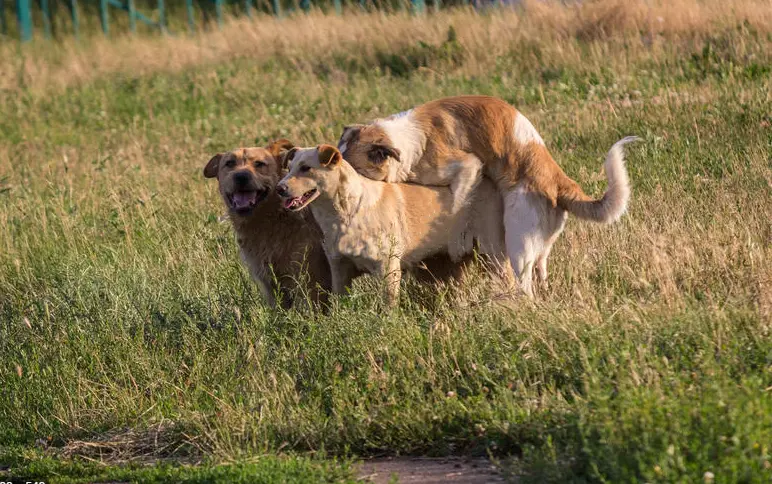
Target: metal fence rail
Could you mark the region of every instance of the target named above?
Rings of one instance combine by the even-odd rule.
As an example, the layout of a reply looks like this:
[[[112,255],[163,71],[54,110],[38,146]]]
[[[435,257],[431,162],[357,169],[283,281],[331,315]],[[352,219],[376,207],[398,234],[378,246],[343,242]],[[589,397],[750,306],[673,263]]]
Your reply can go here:
[[[13,9],[17,24],[18,37],[23,43],[32,40],[34,32],[33,18],[39,18],[44,38],[52,38],[52,2],[64,3],[68,7],[72,31],[75,37],[79,36],[81,8],[77,0],[0,0],[0,39],[9,37],[9,26],[7,11]],[[154,14],[148,14],[138,11],[135,0],[84,0],[83,3],[97,4],[101,28],[104,35],[109,35],[111,14],[127,15],[129,28],[132,33],[136,32],[137,21],[162,32],[168,32],[165,0],[151,0],[143,5],[154,5]],[[222,25],[226,0],[196,0],[201,7],[202,2],[213,9],[218,27]],[[229,5],[238,5],[243,14],[251,18],[258,9],[257,0],[237,0],[229,2]],[[184,0],[189,31],[196,31],[195,7],[194,0]],[[414,13],[421,14],[426,10],[425,0],[409,0],[411,9]],[[281,0],[270,0],[270,14],[278,16],[283,15]],[[343,9],[342,0],[327,0],[326,7],[331,5],[336,14],[341,14]],[[297,6],[303,11],[308,12],[312,6],[312,0],[298,0]],[[367,0],[349,0],[363,8],[367,5]],[[434,0],[435,9],[441,7],[441,0]],[[469,4],[471,0],[461,0],[461,3]],[[39,13],[33,16],[33,9]]]

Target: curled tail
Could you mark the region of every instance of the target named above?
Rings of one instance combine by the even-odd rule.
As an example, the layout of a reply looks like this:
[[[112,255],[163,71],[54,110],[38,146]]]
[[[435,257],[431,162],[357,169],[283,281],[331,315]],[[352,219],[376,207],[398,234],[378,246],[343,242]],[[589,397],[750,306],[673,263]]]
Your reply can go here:
[[[578,184],[566,175],[559,185],[557,202],[560,207],[580,218],[601,223],[614,223],[625,213],[630,196],[630,185],[624,163],[624,151],[623,146],[628,143],[639,140],[637,136],[628,136],[615,143],[607,154],[604,166],[608,182],[608,187],[602,198],[596,200],[586,195]]]

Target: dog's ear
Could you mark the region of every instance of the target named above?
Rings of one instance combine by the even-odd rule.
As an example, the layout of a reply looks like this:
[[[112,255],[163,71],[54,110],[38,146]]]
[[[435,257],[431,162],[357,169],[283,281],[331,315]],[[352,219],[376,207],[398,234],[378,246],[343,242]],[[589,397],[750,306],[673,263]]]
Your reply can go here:
[[[324,144],[317,147],[320,164],[324,166],[336,165],[338,163],[343,159],[341,154],[339,150],[335,147],[331,145]]]
[[[354,125],[350,125],[344,126],[343,131],[339,139],[338,144],[338,148],[344,156],[350,144],[357,142],[360,135],[362,129],[366,125],[356,124]]]
[[[343,131],[340,138],[340,142],[350,141],[357,137],[365,125],[361,124],[353,124],[344,126]]]
[[[287,151],[280,157],[282,169],[287,169],[289,164],[294,158],[299,149],[298,147],[292,147]]]
[[[279,161],[283,161],[281,159],[283,152],[290,150],[294,147],[293,143],[286,139],[282,138],[274,141],[265,147],[267,151],[269,151],[274,158]]]
[[[204,178],[213,178],[217,177],[218,172],[219,168],[219,164],[221,160],[225,153],[219,153],[212,157],[209,161],[204,168],[203,172]]]
[[[395,160],[400,161],[400,151],[397,149],[388,145],[382,144],[372,144],[368,150],[368,158],[372,163],[380,165],[390,157],[394,158]]]

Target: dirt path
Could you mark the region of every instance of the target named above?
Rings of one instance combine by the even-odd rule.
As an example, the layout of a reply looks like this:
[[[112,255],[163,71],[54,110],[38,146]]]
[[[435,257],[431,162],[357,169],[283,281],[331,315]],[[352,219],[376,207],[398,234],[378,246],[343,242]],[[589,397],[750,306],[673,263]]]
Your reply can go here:
[[[486,459],[442,458],[379,458],[364,461],[359,465],[357,473],[361,480],[375,484],[385,484],[393,482],[392,478],[396,477],[398,483],[445,484],[443,483],[473,484],[501,483],[505,482],[493,464]]]

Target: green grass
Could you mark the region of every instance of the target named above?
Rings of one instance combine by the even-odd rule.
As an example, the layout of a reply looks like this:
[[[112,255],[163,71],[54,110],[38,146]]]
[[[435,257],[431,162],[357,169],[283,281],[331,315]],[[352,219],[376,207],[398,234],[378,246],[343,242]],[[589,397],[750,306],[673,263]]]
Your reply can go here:
[[[188,484],[199,484],[215,482],[252,484],[259,483],[290,482],[313,484],[323,482],[355,482],[349,463],[333,459],[325,460],[286,456],[282,457],[264,456],[249,461],[217,465],[209,464],[187,465],[171,462],[163,462],[152,465],[134,462],[118,466],[109,466],[93,461],[59,459],[48,456],[38,450],[14,448],[4,451],[0,456],[9,467],[7,474],[15,482],[43,480],[63,484],[74,484],[100,482],[139,482],[147,484],[181,483]]]
[[[772,477],[772,175],[770,37],[740,28],[647,51],[628,38],[599,41],[572,40],[569,48],[585,53],[586,63],[550,55],[546,46],[519,44],[489,67],[473,67],[461,39],[357,56],[355,63],[328,60],[300,69],[280,57],[267,60],[230,59],[173,72],[104,76],[61,90],[19,90],[0,98],[0,390],[0,467],[17,476],[34,473],[57,482],[123,481],[244,482],[344,480],[354,477],[348,461],[325,461],[321,456],[350,458],[386,454],[490,454],[501,460],[504,471],[534,482],[700,482],[709,471],[717,482],[768,482]],[[634,192],[629,214],[617,225],[603,228],[571,219],[551,258],[551,286],[534,305],[520,300],[507,309],[493,302],[484,278],[438,292],[409,281],[398,311],[385,312],[370,281],[363,281],[328,314],[268,311],[239,261],[229,225],[216,222],[223,210],[214,185],[200,171],[213,152],[285,136],[302,145],[335,141],[343,125],[402,110],[432,98],[463,93],[494,94],[512,102],[534,122],[563,168],[590,193],[600,194],[606,184],[599,172],[604,152],[622,135],[639,134],[645,141],[629,148],[629,166]],[[154,459],[166,464],[148,468],[141,465]]]

